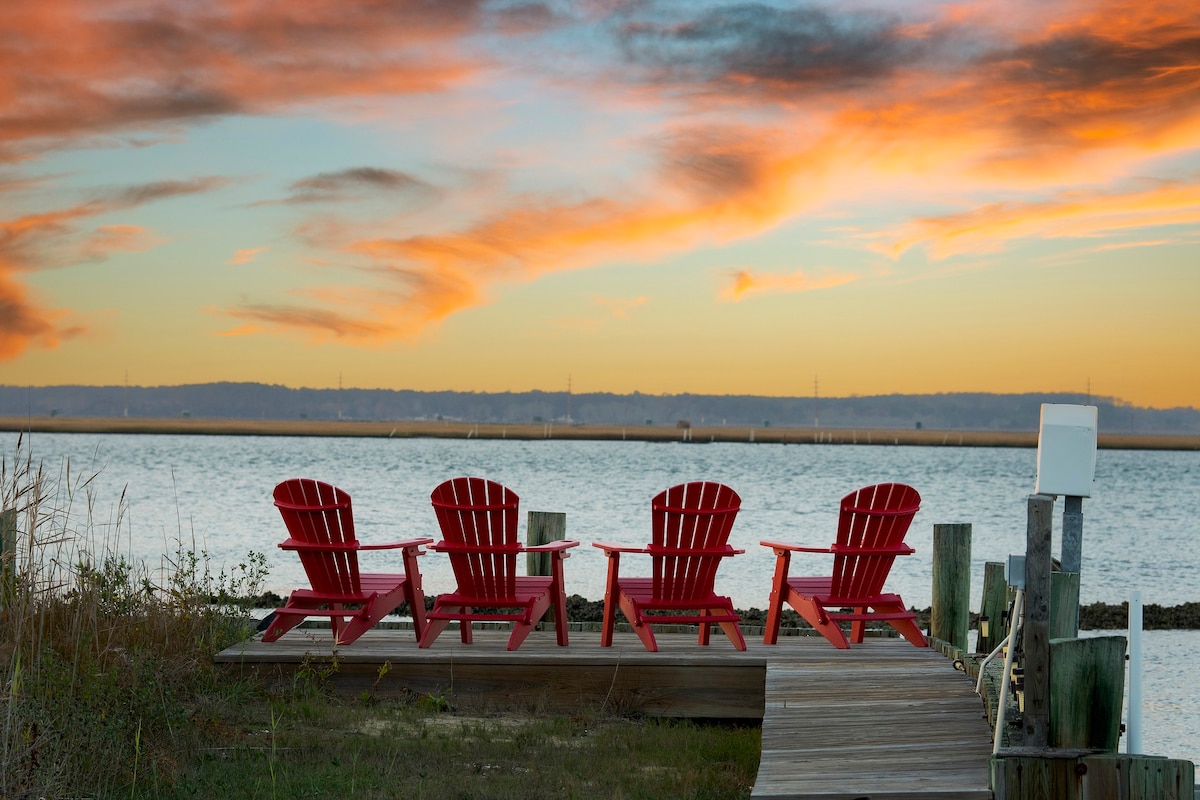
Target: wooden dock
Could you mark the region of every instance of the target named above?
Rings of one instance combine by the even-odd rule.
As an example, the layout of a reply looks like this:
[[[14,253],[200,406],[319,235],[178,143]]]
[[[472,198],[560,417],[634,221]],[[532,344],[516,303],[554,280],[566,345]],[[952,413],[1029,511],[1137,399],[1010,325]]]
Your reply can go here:
[[[552,631],[535,631],[516,653],[505,651],[506,631],[476,631],[474,645],[461,645],[455,630],[446,631],[430,649],[417,649],[411,631],[379,628],[333,654],[328,630],[297,629],[271,645],[254,638],[217,654],[217,663],[290,683],[298,671],[326,669],[332,656],[338,665],[328,678],[340,692],[374,692],[377,696],[442,697],[455,709],[572,712],[582,709],[655,716],[762,720],[762,756],[752,798],[834,800],[908,798],[992,798],[987,782],[992,736],[971,680],[935,650],[916,648],[902,639],[874,638],[842,652],[817,637],[782,637],[778,645],[768,646],[749,636],[747,652],[736,651],[717,635],[708,647],[697,646],[694,634],[661,634],[659,653],[647,653],[633,634],[618,631],[612,648],[601,648],[596,632],[573,631],[570,647],[557,647]]]
[[[760,766],[752,797],[776,800],[808,798],[827,800],[887,800],[909,798],[992,798],[987,775],[992,742],[981,699],[974,692],[974,683],[935,650],[916,648],[902,639],[871,639],[849,650],[834,650],[819,639],[803,638],[804,647],[791,647],[768,660]]]

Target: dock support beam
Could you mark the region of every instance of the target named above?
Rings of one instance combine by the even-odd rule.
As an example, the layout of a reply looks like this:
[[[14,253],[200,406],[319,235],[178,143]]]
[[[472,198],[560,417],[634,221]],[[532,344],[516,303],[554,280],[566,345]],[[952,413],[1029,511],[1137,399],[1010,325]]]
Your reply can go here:
[[[1054,498],[1046,495],[1031,495],[1028,500],[1027,541],[1025,564],[1025,615],[1023,647],[1024,651],[1025,707],[1023,718],[1024,740],[1028,747],[1046,748],[1049,743],[1050,609],[1052,515],[1054,507]]]
[[[968,651],[968,637],[970,625],[970,583],[972,527],[970,523],[954,524],[936,524],[933,531],[933,556],[932,571],[933,589],[930,628],[930,634],[933,638],[942,640],[963,651]]]
[[[566,514],[562,512],[529,511],[527,518],[527,544],[531,546],[546,544],[566,539]],[[552,568],[552,553],[526,553],[527,565],[527,576],[550,576]],[[551,622],[557,623],[553,606],[550,607],[539,626]]]
[[[989,562],[985,563],[980,611],[981,624],[976,653],[990,654],[1004,637],[1008,628],[1006,616],[1009,600],[1009,593],[1005,577],[1005,565],[1001,562]],[[987,635],[983,633],[982,619],[987,619]]]
[[[15,580],[17,565],[17,511],[13,509],[0,510],[0,608],[11,605],[16,591]]]

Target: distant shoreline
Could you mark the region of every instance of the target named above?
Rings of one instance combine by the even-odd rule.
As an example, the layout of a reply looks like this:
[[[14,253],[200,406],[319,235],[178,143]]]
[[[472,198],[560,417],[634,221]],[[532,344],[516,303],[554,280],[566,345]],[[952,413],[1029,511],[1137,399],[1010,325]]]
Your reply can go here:
[[[855,445],[1006,447],[1037,447],[1037,431],[956,431],[917,429],[865,429],[727,426],[580,425],[541,423],[504,424],[439,421],[260,420],[176,418],[0,417],[0,431],[17,432],[291,436],[326,437],[495,439],[532,440],[568,439],[578,440],[705,443],[716,442]],[[1200,436],[1108,434],[1098,434],[1099,449],[1200,450]]]

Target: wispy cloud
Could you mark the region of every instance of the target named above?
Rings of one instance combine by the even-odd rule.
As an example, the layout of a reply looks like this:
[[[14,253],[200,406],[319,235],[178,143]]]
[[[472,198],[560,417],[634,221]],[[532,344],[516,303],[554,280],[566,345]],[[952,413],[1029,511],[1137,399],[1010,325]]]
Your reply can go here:
[[[964,212],[915,220],[889,232],[878,246],[879,251],[895,257],[914,247],[924,246],[934,258],[944,258],[962,253],[986,253],[1000,251],[1016,239],[1089,238],[1163,226],[1200,224],[1200,184],[1165,182],[1141,190],[1122,193],[1072,191],[1044,201],[991,204]]]
[[[729,281],[720,293],[720,299],[731,302],[738,302],[758,294],[801,293],[840,286],[859,280],[859,275],[835,273],[826,270],[815,276],[802,270],[785,274],[763,272],[749,269],[740,269],[730,274]]]
[[[258,254],[262,253],[268,250],[267,246],[253,248],[241,249],[236,250],[234,256],[226,263],[232,265],[239,265],[253,262]]]
[[[634,297],[619,297],[597,296],[593,299],[595,303],[606,310],[612,317],[620,319],[628,318],[634,310],[643,306],[648,302],[648,298],[642,294]]]
[[[126,252],[142,252],[158,246],[166,240],[154,234],[141,226],[131,225],[106,225],[98,228],[85,237],[79,248],[80,258],[84,261],[104,261],[111,253]]]

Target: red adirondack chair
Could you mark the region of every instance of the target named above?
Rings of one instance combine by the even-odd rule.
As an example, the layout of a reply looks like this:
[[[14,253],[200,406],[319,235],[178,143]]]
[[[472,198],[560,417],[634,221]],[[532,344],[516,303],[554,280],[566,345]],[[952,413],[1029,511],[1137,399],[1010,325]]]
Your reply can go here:
[[[699,624],[699,644],[708,645],[710,624],[718,624],[738,650],[745,650],[746,646],[731,599],[714,593],[715,576],[722,559],[746,552],[729,546],[728,541],[742,499],[731,487],[713,482],[697,481],[674,486],[661,492],[652,499],[652,542],[643,548],[598,542],[592,544],[603,550],[609,560],[600,645],[611,646],[618,606],[649,652],[657,652],[657,645],[651,626],[655,624]],[[621,553],[650,554],[652,577],[629,578],[619,575]]]
[[[552,606],[558,645],[568,646],[566,603],[562,564],[578,541],[563,540],[535,546],[523,545],[517,535],[519,497],[516,493],[499,483],[481,478],[459,477],[440,484],[430,495],[443,538],[430,549],[448,554],[457,584],[455,591],[437,596],[419,647],[428,648],[452,620],[459,620],[462,643],[471,643],[473,621],[510,621],[514,624],[506,649],[516,650]],[[550,553],[551,576],[518,576],[517,557],[526,553]]]
[[[860,489],[842,498],[836,542],[828,548],[808,547],[763,540],[762,545],[772,548],[776,555],[776,566],[765,627],[764,644],[776,644],[784,603],[792,605],[798,613],[837,648],[848,649],[849,643],[839,623],[851,622],[851,639],[855,644],[863,642],[866,620],[883,620],[916,646],[927,646],[926,640],[915,621],[915,613],[908,611],[898,593],[884,593],[883,586],[895,558],[915,552],[903,539],[920,504],[920,496],[913,487],[897,483],[885,483]],[[829,553],[834,555],[832,574],[828,577],[789,577],[790,558],[793,552]]]
[[[433,539],[421,538],[376,545],[363,544],[356,539],[349,493],[327,483],[311,479],[290,479],[278,484],[274,491],[274,504],[279,509],[290,536],[278,546],[298,553],[312,588],[293,590],[284,607],[275,610],[273,620],[263,634],[263,641],[274,641],[310,616],[329,617],[336,645],[349,645],[405,601],[410,606],[416,637],[420,637],[425,627],[425,602],[421,578],[416,559],[422,552],[420,546],[432,543]],[[402,549],[404,574],[361,573],[358,564],[359,551]]]

